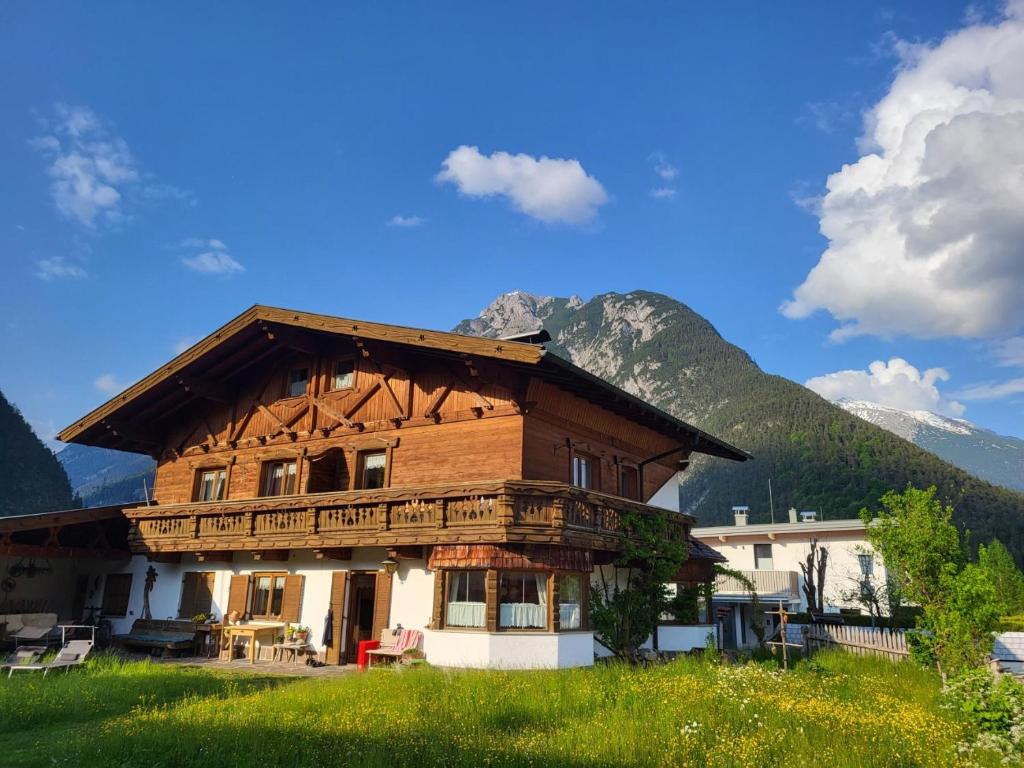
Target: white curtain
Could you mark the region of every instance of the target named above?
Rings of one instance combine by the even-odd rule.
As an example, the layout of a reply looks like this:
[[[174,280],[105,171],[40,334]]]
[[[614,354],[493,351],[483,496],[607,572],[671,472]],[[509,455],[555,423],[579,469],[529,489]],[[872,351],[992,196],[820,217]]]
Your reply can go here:
[[[499,613],[500,626],[508,628],[546,628],[548,624],[547,579],[547,574],[533,574],[537,597],[537,602],[501,603]],[[523,578],[530,578],[529,574]]]
[[[581,615],[580,606],[576,603],[561,603],[559,607],[560,617],[560,629],[578,629],[581,624]]]
[[[474,602],[459,602],[449,601],[447,607],[447,625],[465,627],[483,627],[485,623],[485,604]]]

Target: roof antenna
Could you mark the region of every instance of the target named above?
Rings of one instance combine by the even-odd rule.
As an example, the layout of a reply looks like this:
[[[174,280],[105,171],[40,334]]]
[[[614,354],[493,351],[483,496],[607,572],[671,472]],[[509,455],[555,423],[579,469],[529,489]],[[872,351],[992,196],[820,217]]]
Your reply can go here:
[[[142,480],[144,491],[144,495],[146,503],[146,506],[150,506],[150,500],[149,496],[148,485],[145,476],[143,476]]]
[[[771,479],[769,476],[768,481],[768,485],[770,504],[771,520],[772,525],[775,523],[773,498],[772,491]]]

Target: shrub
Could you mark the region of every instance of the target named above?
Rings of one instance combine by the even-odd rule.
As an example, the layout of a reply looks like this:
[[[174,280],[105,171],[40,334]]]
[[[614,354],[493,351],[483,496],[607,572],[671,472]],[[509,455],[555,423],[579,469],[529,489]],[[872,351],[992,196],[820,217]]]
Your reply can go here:
[[[943,706],[960,714],[970,724],[974,738],[963,745],[963,751],[970,753],[981,751],[996,751],[1007,763],[1011,757],[1024,757],[1024,685],[1007,675],[996,676],[984,669],[972,669],[950,680],[943,689]]]

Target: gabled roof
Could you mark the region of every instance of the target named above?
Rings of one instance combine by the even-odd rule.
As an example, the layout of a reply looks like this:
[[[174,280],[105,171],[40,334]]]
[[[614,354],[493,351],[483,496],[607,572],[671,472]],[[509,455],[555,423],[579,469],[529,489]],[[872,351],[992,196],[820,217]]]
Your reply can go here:
[[[463,358],[484,358],[529,371],[577,394],[680,441],[687,449],[742,461],[750,455],[666,413],[545,350],[541,345],[504,339],[494,339],[351,319],[260,305],[255,305],[118,395],[58,433],[59,440],[148,452],[156,442],[144,433],[146,421],[157,418],[216,385],[226,377],[273,354],[275,335],[294,334],[294,329],[330,335],[385,342]],[[121,418],[128,409],[137,416],[133,419]]]

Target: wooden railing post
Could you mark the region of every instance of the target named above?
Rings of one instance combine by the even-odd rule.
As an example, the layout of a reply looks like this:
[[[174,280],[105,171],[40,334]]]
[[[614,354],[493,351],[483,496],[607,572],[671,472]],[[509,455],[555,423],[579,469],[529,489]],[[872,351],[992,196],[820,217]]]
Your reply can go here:
[[[512,526],[515,522],[514,496],[507,494],[501,494],[497,497],[496,504],[496,519],[498,524],[504,526]]]
[[[378,528],[382,531],[390,530],[390,508],[388,504],[384,503],[377,506]]]
[[[252,536],[255,532],[254,528],[255,524],[255,514],[252,512],[244,512],[244,530],[246,531],[246,535]]]
[[[318,519],[319,511],[314,506],[306,509],[306,521],[305,519],[307,533],[314,534],[318,532]]]
[[[549,501],[552,505],[552,518],[551,523],[553,528],[564,528],[566,523],[566,499],[558,497],[548,497]]]
[[[199,533],[200,519],[198,515],[193,515],[191,518],[191,538],[195,539],[199,537]]]
[[[437,511],[435,523],[437,528],[443,528],[447,527],[447,510],[448,504],[447,500],[442,498],[437,500],[437,505],[436,507]]]

